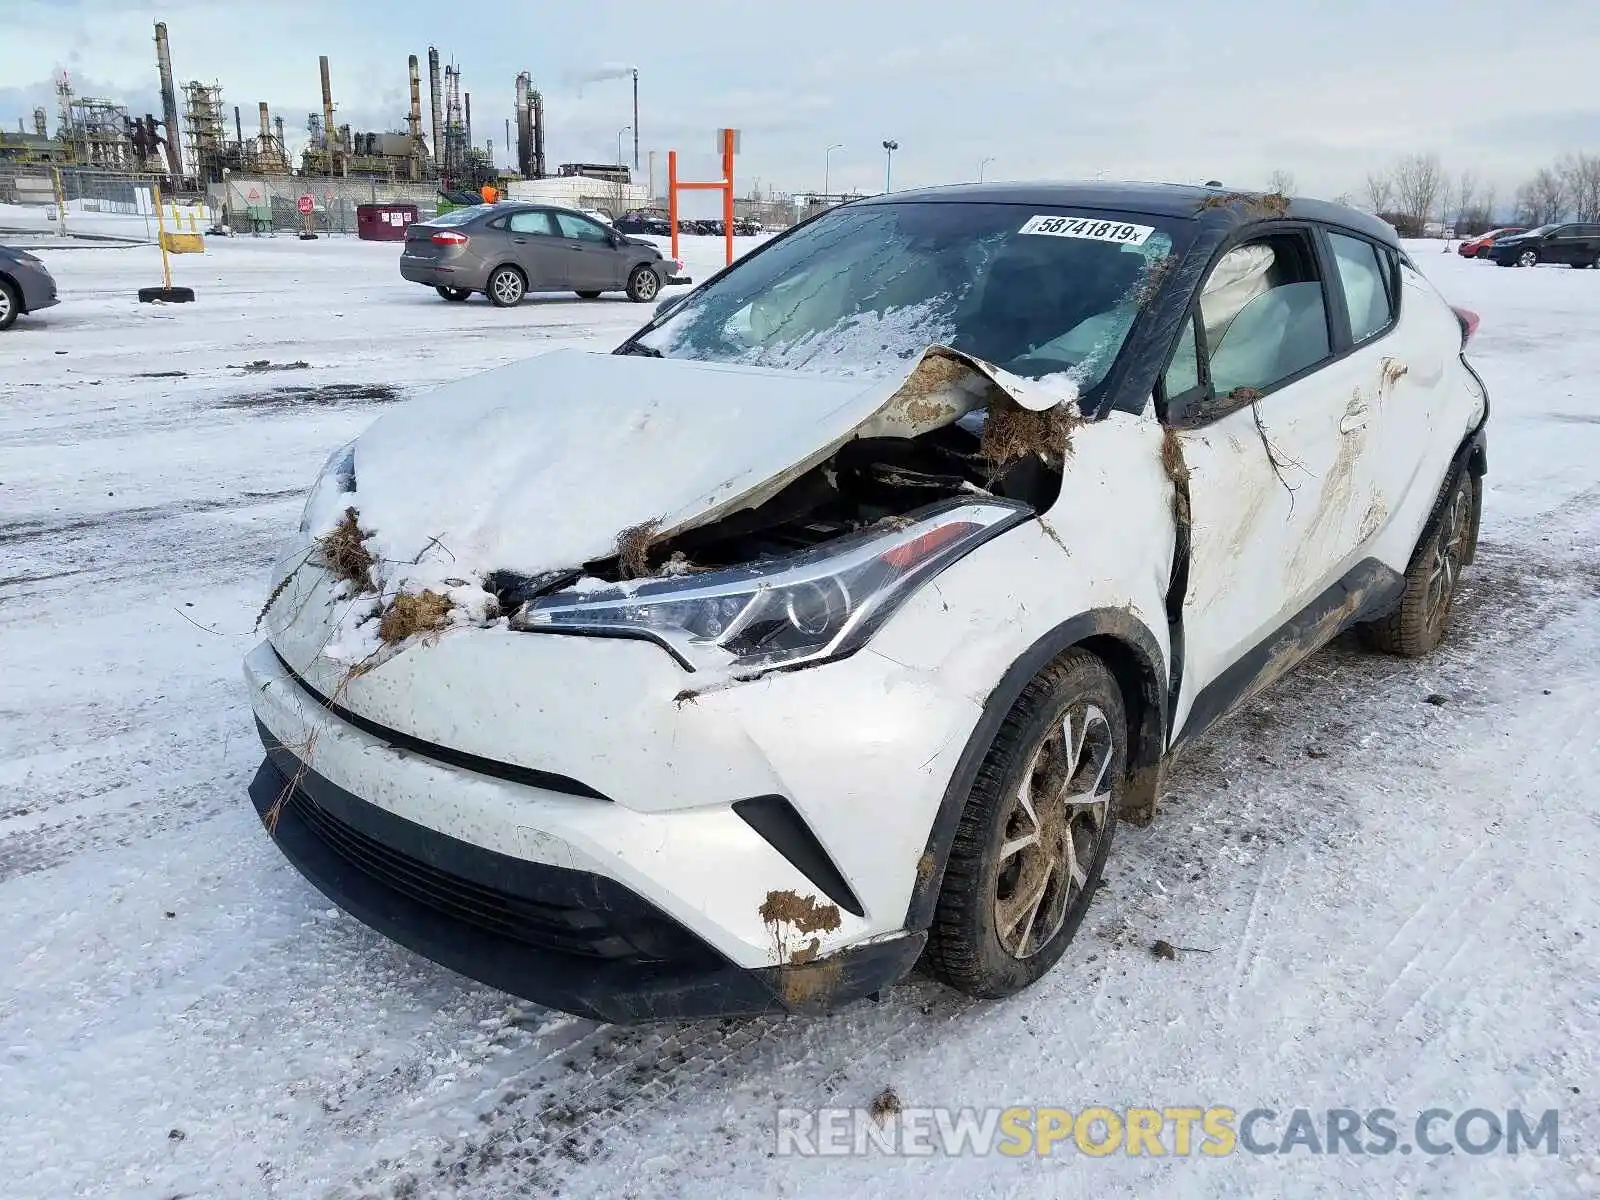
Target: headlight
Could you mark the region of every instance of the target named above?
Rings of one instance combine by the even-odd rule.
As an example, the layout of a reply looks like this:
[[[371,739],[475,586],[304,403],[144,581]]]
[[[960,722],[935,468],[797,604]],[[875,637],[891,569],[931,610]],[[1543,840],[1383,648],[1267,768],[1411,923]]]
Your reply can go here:
[[[920,510],[891,530],[876,527],[803,554],[755,565],[669,579],[587,588],[581,585],[530,600],[512,618],[511,627],[520,631],[639,637],[658,642],[690,669],[727,669],[738,675],[839,658],[858,650],[897,607],[925,581],[980,544],[1032,516],[1029,506],[1002,500],[949,501]]]
[[[317,476],[307,496],[298,525],[300,533],[310,532],[314,521],[320,527],[333,524],[334,515],[320,511],[339,496],[354,492],[356,487],[354,459],[355,442],[351,442],[330,454]]]

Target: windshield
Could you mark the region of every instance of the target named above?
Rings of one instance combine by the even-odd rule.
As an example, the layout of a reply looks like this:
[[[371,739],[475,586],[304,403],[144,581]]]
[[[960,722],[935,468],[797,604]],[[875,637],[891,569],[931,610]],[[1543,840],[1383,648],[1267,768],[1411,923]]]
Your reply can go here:
[[[997,203],[907,202],[841,208],[807,225],[688,297],[637,340],[665,356],[836,374],[894,374],[932,343],[949,345],[1027,378],[1067,374],[1084,395],[1105,377],[1158,273],[1154,268],[1174,253],[1174,236],[1187,238],[1187,223],[1144,216]]]

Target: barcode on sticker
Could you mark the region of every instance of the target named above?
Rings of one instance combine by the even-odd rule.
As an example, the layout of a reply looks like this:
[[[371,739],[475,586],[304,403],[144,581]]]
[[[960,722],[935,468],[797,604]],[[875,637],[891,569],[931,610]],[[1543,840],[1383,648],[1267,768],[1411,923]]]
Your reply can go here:
[[[1132,246],[1142,246],[1155,231],[1153,227],[1129,223],[1090,218],[1078,218],[1044,215],[1034,215],[1020,229],[1020,234],[1053,236],[1103,241]]]

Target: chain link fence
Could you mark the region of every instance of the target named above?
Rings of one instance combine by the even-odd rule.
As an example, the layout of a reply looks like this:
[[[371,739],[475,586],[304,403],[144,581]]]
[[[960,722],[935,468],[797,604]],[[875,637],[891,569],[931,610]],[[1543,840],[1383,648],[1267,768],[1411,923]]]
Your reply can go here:
[[[170,192],[166,175],[152,172],[116,172],[77,167],[34,164],[0,166],[0,205],[13,206],[8,215],[0,215],[0,227],[12,232],[45,233],[120,241],[155,242],[163,221],[172,232],[202,232],[212,221],[211,211],[200,196]]]
[[[439,196],[435,184],[306,177],[230,178],[209,188],[210,201],[235,235],[270,236],[283,233],[356,234],[358,206],[369,204],[409,204],[417,206],[420,220],[436,214]],[[310,197],[311,213],[301,213],[300,204],[302,196]]]

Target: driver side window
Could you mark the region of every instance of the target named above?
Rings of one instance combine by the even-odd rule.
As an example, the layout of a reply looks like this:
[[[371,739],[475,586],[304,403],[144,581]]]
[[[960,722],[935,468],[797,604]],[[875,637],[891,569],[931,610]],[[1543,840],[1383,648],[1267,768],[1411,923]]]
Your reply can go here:
[[[1262,238],[1229,251],[1217,265],[1201,294],[1200,309],[1215,395],[1219,400],[1244,398],[1240,393],[1265,393],[1330,356],[1331,346],[1323,285],[1311,242],[1305,234],[1294,232]]]

